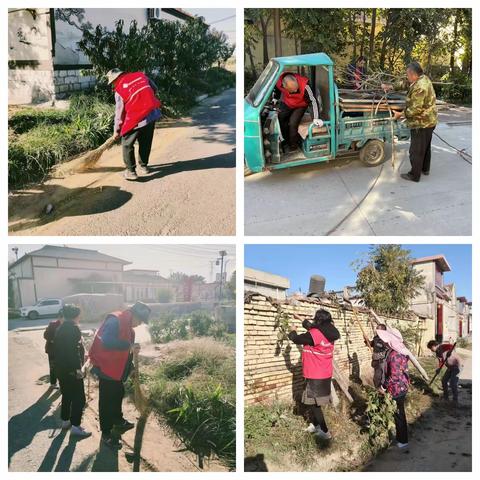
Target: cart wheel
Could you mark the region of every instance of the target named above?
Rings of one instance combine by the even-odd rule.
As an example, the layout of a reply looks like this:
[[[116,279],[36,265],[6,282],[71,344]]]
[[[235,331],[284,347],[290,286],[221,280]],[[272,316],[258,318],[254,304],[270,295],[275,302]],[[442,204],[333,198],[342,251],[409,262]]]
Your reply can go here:
[[[367,141],[360,151],[359,156],[361,161],[367,166],[377,166],[384,162],[385,158],[385,145],[383,141],[376,139]]]

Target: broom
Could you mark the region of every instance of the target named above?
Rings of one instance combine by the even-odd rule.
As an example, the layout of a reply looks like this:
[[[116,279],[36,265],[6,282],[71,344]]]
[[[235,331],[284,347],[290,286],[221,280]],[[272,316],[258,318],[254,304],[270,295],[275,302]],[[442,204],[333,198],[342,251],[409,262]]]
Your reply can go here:
[[[139,371],[139,356],[138,351],[134,351],[133,357],[134,367],[134,402],[137,409],[141,415],[145,415],[148,411],[149,407],[149,402],[142,389],[140,384]]]
[[[83,169],[87,169],[95,165],[102,155],[106,150],[112,147],[116,140],[117,139],[113,136],[109,138],[101,145],[84,156],[83,161]]]

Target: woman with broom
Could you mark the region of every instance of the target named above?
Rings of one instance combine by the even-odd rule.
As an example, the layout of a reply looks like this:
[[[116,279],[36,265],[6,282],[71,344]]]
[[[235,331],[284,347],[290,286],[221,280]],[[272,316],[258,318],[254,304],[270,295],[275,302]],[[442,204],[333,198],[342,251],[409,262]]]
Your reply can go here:
[[[303,345],[302,356],[302,367],[305,380],[305,386],[301,402],[309,406],[314,420],[307,429],[308,433],[313,433],[321,439],[330,440],[331,436],[323,414],[322,407],[330,402],[331,388],[331,382],[333,374],[333,362],[334,342],[340,338],[339,331],[335,328],[331,315],[327,310],[319,309],[312,320],[304,320],[302,324],[307,331],[306,333],[298,334],[295,326],[290,327],[289,340],[298,345]],[[295,319],[302,320],[299,315],[294,314]]]

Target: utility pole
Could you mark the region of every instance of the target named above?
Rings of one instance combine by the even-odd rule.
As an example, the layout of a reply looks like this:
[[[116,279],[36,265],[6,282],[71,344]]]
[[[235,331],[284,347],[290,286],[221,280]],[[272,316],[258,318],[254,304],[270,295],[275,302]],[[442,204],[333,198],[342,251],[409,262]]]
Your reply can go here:
[[[223,299],[222,298],[223,279],[224,265],[224,258],[227,254],[228,253],[224,250],[223,250],[219,252],[220,258],[220,263],[221,267],[220,272],[220,277],[219,296],[219,300]]]
[[[275,52],[275,56],[278,57],[282,56],[282,51],[281,32],[280,9],[276,8],[274,10],[273,8],[274,24],[274,40]]]

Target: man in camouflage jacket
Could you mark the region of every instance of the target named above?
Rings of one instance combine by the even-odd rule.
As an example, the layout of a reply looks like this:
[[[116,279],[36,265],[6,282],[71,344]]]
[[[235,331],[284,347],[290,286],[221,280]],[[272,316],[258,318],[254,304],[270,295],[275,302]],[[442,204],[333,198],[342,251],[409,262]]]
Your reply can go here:
[[[411,142],[409,152],[411,166],[411,170],[405,174],[401,174],[401,177],[407,180],[419,182],[422,174],[429,175],[430,171],[431,155],[431,143],[433,132],[437,123],[436,95],[432,84],[430,80],[424,73],[422,68],[416,61],[407,66],[407,76],[410,86],[407,96],[405,110],[402,112],[395,112],[395,120],[405,116],[408,127],[411,129]]]

